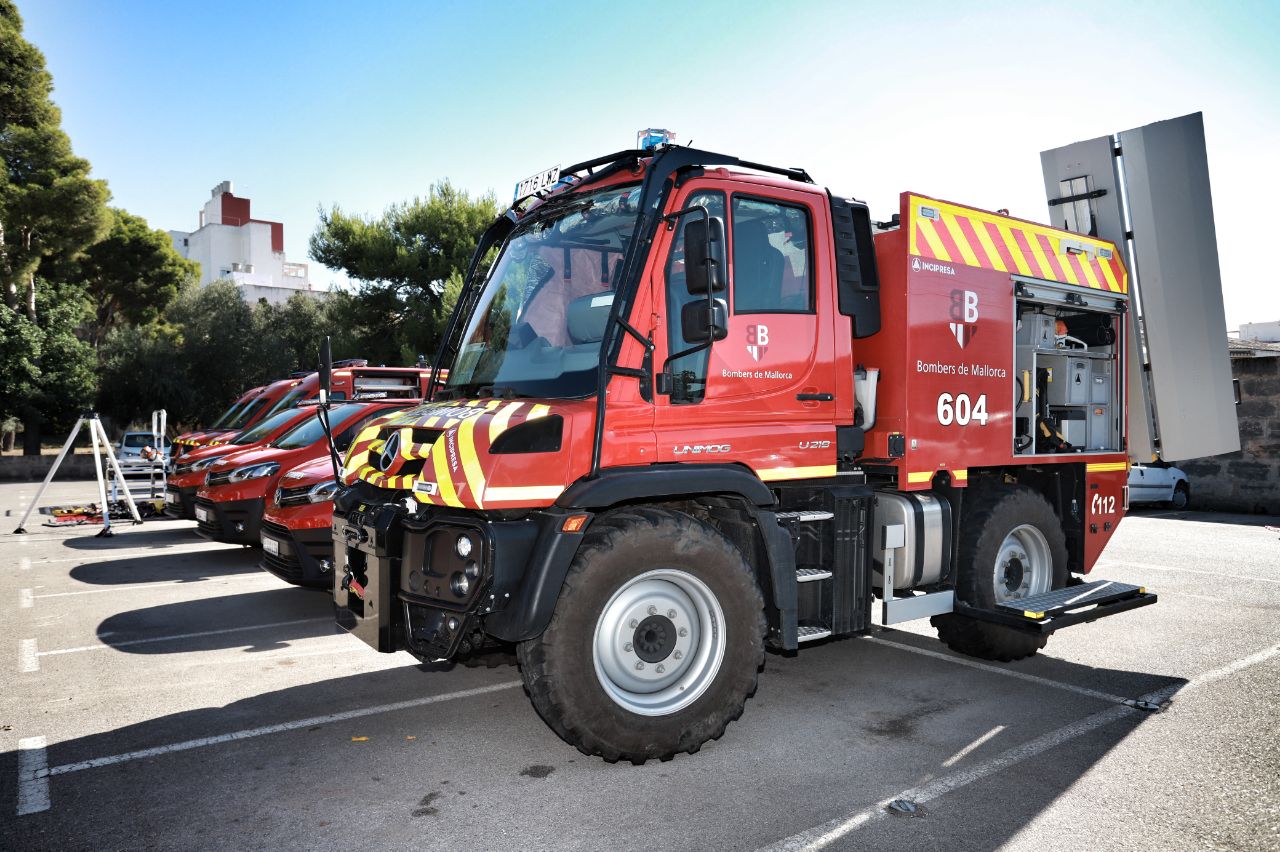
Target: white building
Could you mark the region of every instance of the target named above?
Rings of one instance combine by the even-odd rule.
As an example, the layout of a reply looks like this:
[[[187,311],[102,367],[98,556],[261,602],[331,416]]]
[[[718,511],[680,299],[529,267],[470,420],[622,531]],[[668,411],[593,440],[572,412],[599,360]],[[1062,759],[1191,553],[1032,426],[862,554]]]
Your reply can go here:
[[[252,303],[262,297],[272,304],[284,304],[292,294],[300,291],[317,298],[325,298],[328,292],[313,290],[306,263],[289,263],[284,255],[283,223],[252,218],[249,199],[234,196],[232,181],[223,181],[213,189],[199,216],[199,226],[194,232],[168,231],[177,251],[185,257],[200,263],[200,286],[220,280],[231,280],[239,287],[245,300]]]
[[[1275,343],[1280,341],[1280,320],[1271,322],[1251,323],[1240,324],[1239,335],[1241,340],[1251,340]]]

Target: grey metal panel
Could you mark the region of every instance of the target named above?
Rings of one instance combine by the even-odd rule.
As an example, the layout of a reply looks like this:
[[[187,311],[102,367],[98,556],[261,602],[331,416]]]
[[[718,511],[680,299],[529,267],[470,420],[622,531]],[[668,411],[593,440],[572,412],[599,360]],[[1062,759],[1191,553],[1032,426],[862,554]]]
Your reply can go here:
[[[1105,195],[1089,201],[1092,233],[1115,243],[1125,253],[1134,293],[1134,311],[1126,319],[1127,448],[1131,459],[1143,462],[1156,458],[1156,435],[1162,458],[1171,461],[1236,451],[1239,445],[1230,370],[1202,117],[1199,113],[1120,133],[1123,173],[1117,168],[1112,137],[1103,136],[1041,153],[1046,198],[1053,199],[1076,193],[1080,177],[1086,178],[1087,190],[1105,190]],[[1065,205],[1050,205],[1050,222],[1059,228],[1074,224]],[[1133,241],[1126,234],[1122,193],[1127,198]]]
[[[1197,113],[1120,133],[1123,170],[1132,228],[1140,301],[1161,457],[1170,461],[1237,451],[1240,447],[1232,387],[1209,176],[1201,113]]]
[[[1115,243],[1122,251],[1125,244],[1125,232],[1121,198],[1117,181],[1111,137],[1105,136],[1076,143],[1040,153],[1047,199],[1056,199],[1075,193],[1064,191],[1060,184],[1073,179],[1086,178],[1088,190],[1105,190],[1104,196],[1088,201],[1093,217],[1093,229],[1080,229],[1072,226],[1067,205],[1051,205],[1049,223],[1055,227],[1081,232],[1092,230],[1092,235]]]

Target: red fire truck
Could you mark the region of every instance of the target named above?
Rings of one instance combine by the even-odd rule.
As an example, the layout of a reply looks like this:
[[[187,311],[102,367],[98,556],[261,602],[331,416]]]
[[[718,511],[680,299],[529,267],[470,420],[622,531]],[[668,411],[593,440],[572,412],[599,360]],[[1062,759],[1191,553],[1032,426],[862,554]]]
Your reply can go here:
[[[263,512],[269,499],[273,496],[284,472],[316,458],[328,458],[330,452],[314,406],[307,406],[303,419],[275,440],[219,458],[206,468],[203,485],[197,490],[193,508],[198,534],[212,540],[252,545],[259,545]],[[410,400],[377,402],[349,402],[336,406],[329,412],[336,448],[340,453],[348,448],[357,431],[365,424],[396,408],[403,408]]]
[[[963,653],[1004,662],[1036,653],[1055,630],[1155,603],[1155,594],[1132,584],[1084,581],[1126,511],[1126,334],[1132,321],[1128,272],[1116,247],[1106,241],[909,192],[890,222],[873,223],[865,205],[817,188],[806,173],[687,148],[612,154],[529,180],[523,197],[485,232],[436,361],[451,373],[432,401],[361,430],[346,457],[333,520],[335,604],[339,624],[379,651],[407,650],[422,660],[450,659],[501,642],[518,643],[521,670],[536,709],[557,733],[586,753],[638,762],[696,750],[742,713],[768,646],[787,653],[806,643],[868,631],[875,597],[885,624],[930,617],[944,643]],[[482,277],[475,270],[493,248],[497,258]]]
[[[264,390],[266,386],[258,386],[245,392],[221,415],[208,427],[202,430],[197,430],[179,435],[173,441],[173,457],[175,458],[194,447],[203,445],[221,435],[233,433],[237,430],[232,428],[247,405],[251,401]]]
[[[223,442],[229,436],[254,425],[266,418],[317,396],[319,388],[317,373],[296,374],[247,393],[208,430],[183,434],[174,442],[181,445],[180,454],[195,448]],[[365,359],[351,359],[339,363],[332,375],[331,399],[338,400],[360,396],[367,399],[381,395],[387,398],[402,399],[424,398],[430,371],[422,368],[369,367]]]

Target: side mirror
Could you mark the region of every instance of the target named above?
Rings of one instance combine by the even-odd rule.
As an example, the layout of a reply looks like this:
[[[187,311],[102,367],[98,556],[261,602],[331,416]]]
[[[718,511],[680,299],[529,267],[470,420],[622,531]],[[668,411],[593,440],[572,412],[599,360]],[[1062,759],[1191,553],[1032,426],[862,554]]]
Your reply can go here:
[[[723,340],[728,335],[727,304],[721,298],[709,301],[698,300],[684,305],[681,311],[681,333],[686,343],[697,344]]]
[[[703,295],[713,292],[719,292],[725,290],[725,233],[723,220],[715,217],[690,217],[684,225],[685,269],[687,290],[692,295]]]
[[[332,359],[330,338],[326,335],[321,342],[319,352],[319,385],[321,393],[320,397],[322,402],[327,402],[331,388]]]

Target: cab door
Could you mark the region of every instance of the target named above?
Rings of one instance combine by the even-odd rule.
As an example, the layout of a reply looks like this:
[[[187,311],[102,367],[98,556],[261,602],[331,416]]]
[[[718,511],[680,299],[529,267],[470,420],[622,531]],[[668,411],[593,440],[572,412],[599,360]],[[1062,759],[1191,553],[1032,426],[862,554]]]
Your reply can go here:
[[[745,463],[766,481],[835,476],[835,438],[834,313],[831,260],[824,248],[830,225],[824,196],[747,182],[691,181],[675,201],[675,210],[701,204],[726,223],[728,286],[722,296],[729,307],[728,335],[709,348],[670,361],[671,393],[658,396],[655,422],[659,462]],[[705,296],[688,294],[683,271],[683,227],[677,227],[658,283],[665,291],[659,353],[664,360],[694,346],[682,336],[681,308]]]

